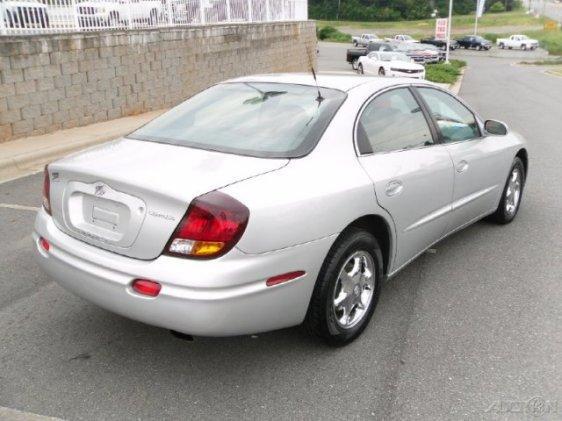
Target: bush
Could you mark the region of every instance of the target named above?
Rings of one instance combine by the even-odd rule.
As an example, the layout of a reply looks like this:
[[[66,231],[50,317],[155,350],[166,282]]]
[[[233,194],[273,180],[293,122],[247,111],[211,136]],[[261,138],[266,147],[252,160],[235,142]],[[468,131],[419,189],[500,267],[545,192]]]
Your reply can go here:
[[[331,26],[327,26],[320,28],[317,33],[318,39],[323,41],[342,42],[342,43],[351,42],[352,37],[348,34],[342,32],[335,28]]]
[[[496,43],[497,39],[500,38],[500,35],[495,33],[487,33],[483,35],[484,38],[492,42],[492,43]]]
[[[492,5],[489,10],[492,13],[498,13],[505,12],[506,10],[504,4],[500,1],[498,1]]]
[[[460,70],[461,69],[467,66],[467,62],[463,60],[453,59],[455,60],[450,60],[450,64],[454,67]]]
[[[450,64],[442,63],[438,64],[426,65],[426,79],[433,82],[440,83],[444,83],[451,84],[456,82],[461,73],[461,69],[466,66],[466,62],[461,60],[451,60]]]

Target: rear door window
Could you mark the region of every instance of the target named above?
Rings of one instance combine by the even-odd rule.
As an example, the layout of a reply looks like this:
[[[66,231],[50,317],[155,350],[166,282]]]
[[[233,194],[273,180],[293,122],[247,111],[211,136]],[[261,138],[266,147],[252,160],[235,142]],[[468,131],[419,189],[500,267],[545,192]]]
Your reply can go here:
[[[433,145],[434,141],[429,127],[421,108],[408,88],[398,88],[382,94],[373,99],[364,110],[360,118],[358,130],[358,145],[370,145],[373,153],[389,152]]]

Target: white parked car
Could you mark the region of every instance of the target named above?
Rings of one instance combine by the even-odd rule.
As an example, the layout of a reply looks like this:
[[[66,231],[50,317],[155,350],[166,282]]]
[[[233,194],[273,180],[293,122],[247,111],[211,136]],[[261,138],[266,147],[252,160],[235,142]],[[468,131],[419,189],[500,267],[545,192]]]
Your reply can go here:
[[[498,38],[496,42],[499,47],[503,49],[507,48],[510,49],[519,49],[526,50],[528,49],[533,50],[539,47],[539,40],[532,39],[525,35],[513,35],[508,38]]]
[[[4,22],[5,28],[49,28],[49,20],[48,9],[46,5],[36,0],[8,0],[6,1],[0,1],[0,17]]]
[[[117,27],[128,24],[130,22],[141,22],[147,24],[156,24],[163,11],[162,2],[159,0],[132,0],[128,2],[117,0],[86,0],[75,4],[77,16],[80,27],[98,27],[102,26]]]
[[[392,42],[396,42],[415,43],[419,43],[419,39],[418,41],[409,35],[399,34],[397,35],[396,35],[392,38],[386,38],[387,41]]]
[[[413,59],[402,53],[396,52],[372,52],[365,56],[359,57],[358,69],[358,73],[362,74],[395,77],[404,77],[420,79],[425,79],[425,66],[415,63]]]
[[[357,37],[352,37],[352,42],[355,47],[361,46],[366,47],[370,43],[378,41],[382,41],[381,40],[377,35],[373,34],[362,34],[361,36]]]
[[[352,341],[366,328],[379,298],[382,283],[443,238],[487,216],[502,225],[513,221],[519,210],[529,161],[524,141],[500,122],[481,119],[461,100],[430,82],[400,78],[368,78],[360,76],[318,76],[318,86],[310,74],[249,76],[217,84],[197,94],[126,137],[50,163],[45,170],[42,209],[38,212],[33,233],[36,255],[41,267],[62,286],[97,305],[127,317],[187,334],[211,336],[241,335],[305,324],[311,332],[338,346]]]

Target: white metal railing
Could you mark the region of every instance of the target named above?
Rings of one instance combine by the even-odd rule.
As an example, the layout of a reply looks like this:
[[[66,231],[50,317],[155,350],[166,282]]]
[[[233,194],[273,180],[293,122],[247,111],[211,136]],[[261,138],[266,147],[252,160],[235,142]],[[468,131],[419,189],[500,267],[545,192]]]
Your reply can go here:
[[[306,20],[308,16],[308,0],[302,0],[0,0],[0,35],[18,35],[50,33],[97,31],[112,29],[130,29],[200,25],[234,22],[261,22]]]

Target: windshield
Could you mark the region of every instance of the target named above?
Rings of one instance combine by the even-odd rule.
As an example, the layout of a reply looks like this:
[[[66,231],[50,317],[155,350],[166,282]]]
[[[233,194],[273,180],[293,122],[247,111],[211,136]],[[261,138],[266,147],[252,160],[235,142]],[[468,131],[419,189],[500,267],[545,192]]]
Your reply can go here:
[[[166,143],[201,149],[259,157],[278,158],[294,158],[306,155],[315,147],[327,126],[346,97],[345,93],[337,90],[320,88],[320,98],[316,87],[291,84],[246,82],[248,83],[227,83],[216,85],[194,96],[131,134],[128,138]]]
[[[409,57],[404,54],[398,53],[380,53],[380,59],[383,61],[397,61],[410,62],[411,60]]]

